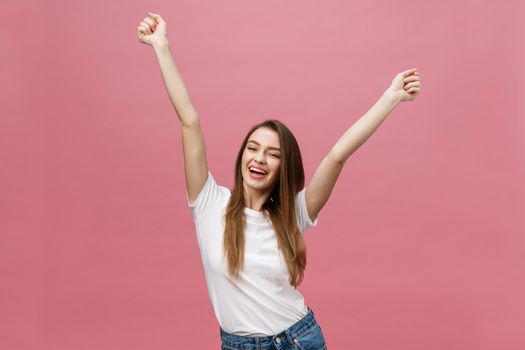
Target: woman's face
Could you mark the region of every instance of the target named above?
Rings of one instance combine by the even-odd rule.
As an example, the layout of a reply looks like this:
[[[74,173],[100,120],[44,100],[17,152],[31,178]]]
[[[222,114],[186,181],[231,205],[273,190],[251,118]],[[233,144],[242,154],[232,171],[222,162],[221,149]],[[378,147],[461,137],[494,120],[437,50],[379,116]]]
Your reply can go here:
[[[243,152],[242,161],[242,174],[245,184],[256,190],[261,191],[271,190],[278,181],[281,161],[280,143],[278,133],[271,129],[266,127],[260,127],[253,132],[250,136]],[[262,170],[265,174],[250,170],[253,166]]]

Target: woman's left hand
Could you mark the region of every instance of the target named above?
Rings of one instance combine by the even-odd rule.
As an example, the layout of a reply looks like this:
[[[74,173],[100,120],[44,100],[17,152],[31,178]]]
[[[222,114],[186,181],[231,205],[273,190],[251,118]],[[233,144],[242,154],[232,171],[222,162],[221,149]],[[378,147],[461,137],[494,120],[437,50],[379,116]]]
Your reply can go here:
[[[412,69],[408,70],[397,74],[393,80],[391,86],[387,90],[392,94],[400,101],[411,101],[415,99],[418,94],[420,90],[420,77],[416,67]]]

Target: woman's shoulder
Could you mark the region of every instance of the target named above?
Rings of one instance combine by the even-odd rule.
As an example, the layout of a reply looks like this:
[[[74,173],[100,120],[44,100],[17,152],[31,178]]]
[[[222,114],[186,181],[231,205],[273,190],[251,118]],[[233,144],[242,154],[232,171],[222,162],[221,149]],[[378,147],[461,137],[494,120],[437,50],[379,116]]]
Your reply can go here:
[[[221,193],[222,194],[229,197],[230,195],[231,197],[232,190],[231,190],[227,187],[220,185],[217,186],[218,189]]]

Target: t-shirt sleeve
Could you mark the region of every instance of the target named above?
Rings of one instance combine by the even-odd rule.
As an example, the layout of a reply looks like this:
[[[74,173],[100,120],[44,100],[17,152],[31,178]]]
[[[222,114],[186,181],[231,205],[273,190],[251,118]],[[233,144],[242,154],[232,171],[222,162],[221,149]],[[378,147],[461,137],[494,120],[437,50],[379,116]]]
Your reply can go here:
[[[208,171],[208,176],[206,182],[197,197],[193,203],[190,202],[189,197],[187,190],[186,189],[186,194],[188,206],[191,208],[192,214],[195,220],[199,218],[211,207],[220,199],[219,187],[210,171]]]
[[[309,216],[307,210],[306,200],[305,195],[306,191],[306,187],[296,194],[296,199],[295,203],[296,207],[296,212],[299,228],[303,234],[309,227],[313,227],[317,225],[318,220],[318,216],[312,221]]]

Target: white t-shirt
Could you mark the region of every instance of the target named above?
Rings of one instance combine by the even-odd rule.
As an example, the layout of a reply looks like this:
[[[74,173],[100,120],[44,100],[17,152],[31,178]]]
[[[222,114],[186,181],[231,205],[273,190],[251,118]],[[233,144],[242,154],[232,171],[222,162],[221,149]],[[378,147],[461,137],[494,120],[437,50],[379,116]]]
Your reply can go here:
[[[188,205],[191,209],[196,229],[196,235],[203,265],[210,300],[220,327],[228,333],[245,336],[264,336],[277,334],[288,328],[306,315],[308,310],[301,293],[290,284],[288,268],[282,254],[278,249],[276,236],[271,224],[261,212],[245,207],[246,220],[244,265],[237,285],[228,278],[227,260],[223,256],[224,216],[231,193],[229,189],[218,185],[209,171],[206,183],[193,204],[189,201],[189,197],[186,191]],[[307,212],[305,198],[305,188],[297,193],[295,203],[299,230],[304,233],[307,228],[317,225],[317,217],[312,223]]]

